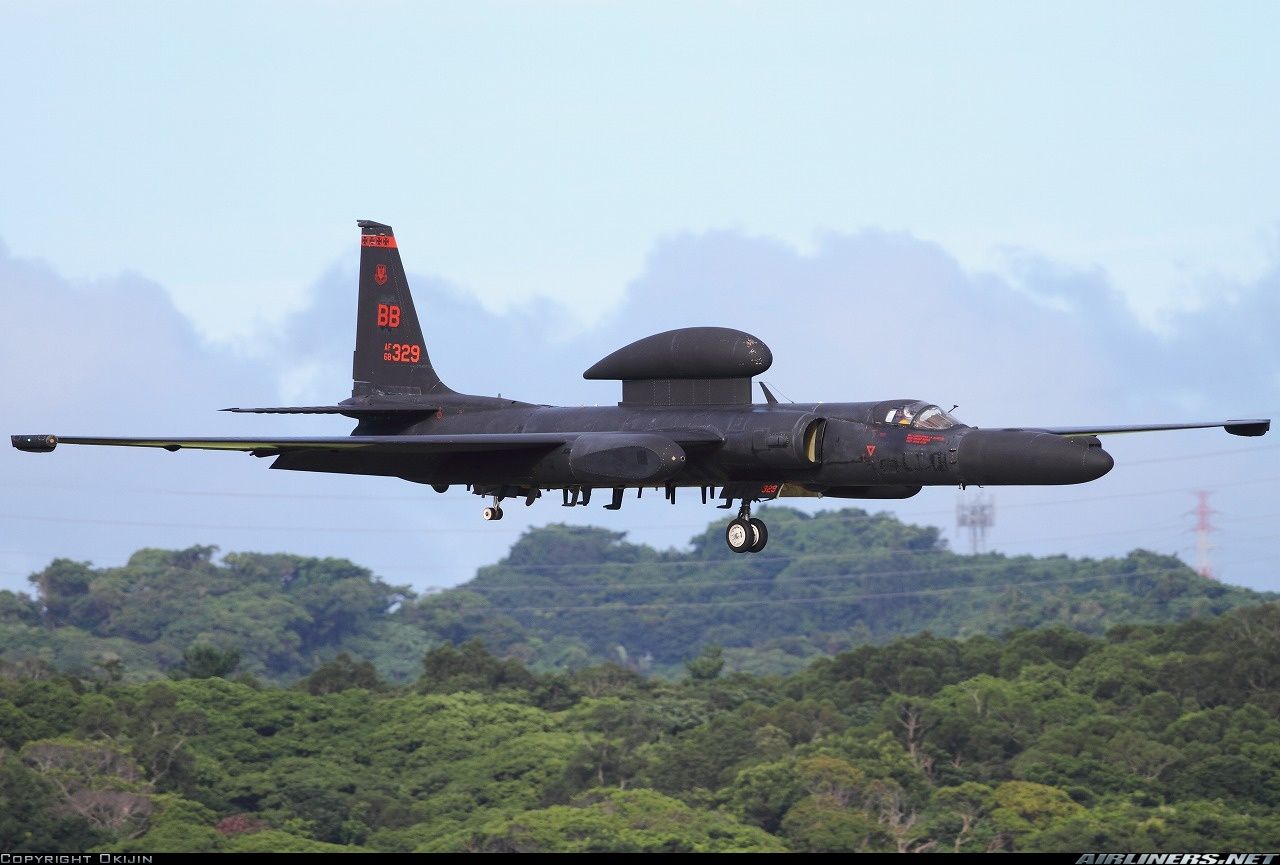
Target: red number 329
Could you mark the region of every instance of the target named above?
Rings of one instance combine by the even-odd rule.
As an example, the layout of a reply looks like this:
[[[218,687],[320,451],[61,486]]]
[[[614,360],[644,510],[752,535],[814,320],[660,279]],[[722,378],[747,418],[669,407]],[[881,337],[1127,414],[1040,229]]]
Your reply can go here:
[[[384,345],[383,360],[392,362],[417,363],[421,357],[421,347],[416,344],[407,344],[389,343]]]

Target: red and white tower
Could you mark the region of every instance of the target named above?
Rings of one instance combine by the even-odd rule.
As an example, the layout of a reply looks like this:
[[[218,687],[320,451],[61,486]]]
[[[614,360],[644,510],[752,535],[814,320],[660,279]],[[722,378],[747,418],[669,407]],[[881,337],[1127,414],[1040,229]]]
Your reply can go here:
[[[1197,562],[1196,569],[1201,576],[1213,580],[1217,579],[1211,564],[1209,554],[1213,546],[1210,541],[1210,534],[1216,530],[1209,519],[1216,512],[1209,505],[1210,491],[1201,490],[1195,493],[1198,499],[1197,507],[1192,513],[1197,519],[1195,528],[1197,539],[1196,547],[1197,555]]]
[[[995,506],[993,497],[980,492],[974,501],[966,501],[962,498],[957,499],[956,523],[957,529],[967,528],[969,532],[971,555],[977,555],[985,552],[987,531],[994,525]]]

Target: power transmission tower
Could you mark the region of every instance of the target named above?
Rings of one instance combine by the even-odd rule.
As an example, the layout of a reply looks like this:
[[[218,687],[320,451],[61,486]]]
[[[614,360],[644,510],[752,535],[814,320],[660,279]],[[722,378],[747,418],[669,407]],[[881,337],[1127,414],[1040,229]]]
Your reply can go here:
[[[1196,517],[1196,524],[1195,529],[1197,537],[1196,549],[1197,553],[1197,572],[1203,577],[1214,580],[1218,579],[1211,565],[1209,554],[1213,546],[1210,541],[1210,534],[1218,529],[1210,522],[1211,515],[1217,512],[1210,507],[1209,502],[1210,491],[1200,490],[1195,493],[1198,499],[1197,508],[1190,513]]]
[[[985,551],[987,531],[994,525],[994,499],[983,493],[979,493],[974,501],[967,501],[962,497],[957,500],[956,523],[957,529],[967,528],[969,532],[971,554],[976,555]]]

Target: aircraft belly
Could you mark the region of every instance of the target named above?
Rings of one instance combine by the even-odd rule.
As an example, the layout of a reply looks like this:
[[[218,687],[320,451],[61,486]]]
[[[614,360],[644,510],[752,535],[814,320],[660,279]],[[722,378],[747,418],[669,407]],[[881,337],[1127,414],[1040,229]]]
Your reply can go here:
[[[291,451],[278,454],[271,465],[271,469],[383,476],[398,476],[404,474],[407,468],[414,472],[419,466],[436,461],[434,457],[426,455],[409,458],[384,454],[370,454],[355,452],[338,452]]]
[[[538,456],[527,452],[471,453],[440,455],[418,455],[364,454],[357,452],[302,452],[281,453],[271,465],[271,469],[399,477],[417,482],[454,484],[473,483],[527,483]]]

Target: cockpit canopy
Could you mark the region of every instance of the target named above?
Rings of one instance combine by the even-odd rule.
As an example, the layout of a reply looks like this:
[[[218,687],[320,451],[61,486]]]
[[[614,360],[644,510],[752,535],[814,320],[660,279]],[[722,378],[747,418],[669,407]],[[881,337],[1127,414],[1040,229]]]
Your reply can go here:
[[[894,401],[879,404],[873,412],[873,420],[884,424],[922,429],[941,430],[963,425],[946,411],[935,405],[922,401]]]

